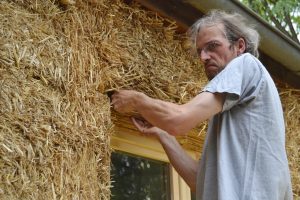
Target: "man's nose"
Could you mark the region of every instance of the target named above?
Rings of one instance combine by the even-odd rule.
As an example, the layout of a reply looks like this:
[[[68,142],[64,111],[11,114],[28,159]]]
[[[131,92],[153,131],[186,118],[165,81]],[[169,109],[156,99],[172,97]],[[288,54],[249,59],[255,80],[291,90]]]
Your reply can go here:
[[[209,52],[208,52],[204,50],[203,49],[200,53],[200,59],[202,62],[206,62],[209,58],[210,60],[210,57]]]

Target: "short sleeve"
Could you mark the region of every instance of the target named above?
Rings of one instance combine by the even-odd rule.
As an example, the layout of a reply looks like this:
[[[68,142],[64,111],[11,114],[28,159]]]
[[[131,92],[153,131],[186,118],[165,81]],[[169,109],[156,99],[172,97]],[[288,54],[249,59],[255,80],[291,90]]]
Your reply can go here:
[[[214,93],[225,93],[226,97],[223,106],[223,112],[229,110],[236,105],[247,103],[256,98],[262,83],[262,65],[255,57],[248,53],[246,53],[232,60],[225,68],[222,72],[221,72],[208,83],[203,90],[204,91]]]

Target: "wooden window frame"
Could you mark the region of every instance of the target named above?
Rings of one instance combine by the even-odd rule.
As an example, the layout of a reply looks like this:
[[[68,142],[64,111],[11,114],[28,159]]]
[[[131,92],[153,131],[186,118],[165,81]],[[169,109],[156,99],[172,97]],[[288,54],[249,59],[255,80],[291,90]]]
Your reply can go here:
[[[111,146],[113,150],[123,151],[124,152],[143,157],[156,160],[165,162],[171,164],[170,163],[166,154],[163,148],[159,142],[154,138],[143,136],[135,130],[127,127],[126,128],[117,126],[114,133],[111,138]],[[189,187],[176,171],[170,164],[170,169],[170,182],[171,200],[191,200],[191,192]],[[190,156],[197,160],[198,153],[192,151],[186,150]]]

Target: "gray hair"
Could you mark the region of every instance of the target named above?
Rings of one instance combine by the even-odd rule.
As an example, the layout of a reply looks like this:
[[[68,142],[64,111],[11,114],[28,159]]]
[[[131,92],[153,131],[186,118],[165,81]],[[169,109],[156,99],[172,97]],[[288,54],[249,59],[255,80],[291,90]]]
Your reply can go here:
[[[245,53],[248,52],[257,57],[259,56],[258,50],[259,40],[260,42],[260,37],[257,31],[252,26],[247,23],[244,17],[237,13],[227,13],[223,11],[217,10],[213,10],[210,12],[202,18],[201,18],[194,23],[189,30],[188,33],[193,44],[194,48],[196,48],[196,43],[198,34],[201,28],[208,26],[213,26],[217,24],[223,24],[225,31],[225,36],[231,44],[241,38],[245,39],[246,46]]]

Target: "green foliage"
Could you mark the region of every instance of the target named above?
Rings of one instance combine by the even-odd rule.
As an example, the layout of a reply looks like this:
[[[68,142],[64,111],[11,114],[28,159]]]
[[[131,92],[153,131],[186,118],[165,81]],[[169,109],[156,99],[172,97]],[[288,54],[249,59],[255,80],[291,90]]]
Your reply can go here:
[[[295,41],[299,43],[300,33],[300,0],[239,0],[246,5],[274,26],[285,34],[291,37]]]

